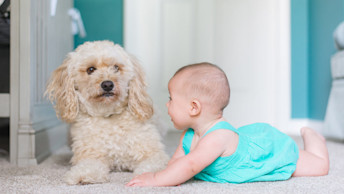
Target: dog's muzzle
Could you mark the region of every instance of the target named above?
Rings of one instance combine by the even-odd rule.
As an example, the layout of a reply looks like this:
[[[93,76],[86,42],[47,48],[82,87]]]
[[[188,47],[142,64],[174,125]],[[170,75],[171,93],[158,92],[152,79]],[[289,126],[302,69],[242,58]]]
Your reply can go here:
[[[112,91],[114,87],[114,83],[112,81],[106,80],[108,81],[104,81],[101,83],[101,87],[104,91],[105,92],[101,95],[107,97],[112,96],[115,94]]]

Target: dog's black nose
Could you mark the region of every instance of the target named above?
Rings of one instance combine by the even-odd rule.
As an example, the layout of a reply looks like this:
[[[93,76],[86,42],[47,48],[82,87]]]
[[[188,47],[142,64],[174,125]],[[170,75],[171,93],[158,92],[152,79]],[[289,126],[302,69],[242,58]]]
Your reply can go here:
[[[105,81],[101,83],[101,87],[104,91],[108,92],[112,90],[114,87],[114,83],[111,81]]]

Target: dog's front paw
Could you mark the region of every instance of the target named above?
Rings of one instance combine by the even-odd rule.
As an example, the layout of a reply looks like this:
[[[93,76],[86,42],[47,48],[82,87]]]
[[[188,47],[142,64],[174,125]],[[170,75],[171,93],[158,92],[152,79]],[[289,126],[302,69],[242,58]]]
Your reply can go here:
[[[66,183],[70,185],[81,184],[88,184],[101,183],[108,182],[109,180],[109,171],[110,171],[109,167],[102,162],[98,160],[91,159],[87,159],[79,162],[74,166],[73,166],[69,172],[67,172],[64,179]]]
[[[143,161],[135,168],[133,173],[137,175],[137,174],[141,174],[147,172],[156,172],[162,170],[166,167],[169,160],[169,159],[168,155],[163,152],[159,152]]]

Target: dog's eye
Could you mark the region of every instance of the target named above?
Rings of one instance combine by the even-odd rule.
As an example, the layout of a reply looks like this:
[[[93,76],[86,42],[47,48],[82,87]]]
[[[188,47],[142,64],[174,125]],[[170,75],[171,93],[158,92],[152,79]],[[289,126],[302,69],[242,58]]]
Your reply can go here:
[[[96,69],[95,67],[89,67],[87,70],[87,72],[89,75],[93,73]]]
[[[114,65],[115,72],[118,72],[119,70],[119,66],[118,65]]]

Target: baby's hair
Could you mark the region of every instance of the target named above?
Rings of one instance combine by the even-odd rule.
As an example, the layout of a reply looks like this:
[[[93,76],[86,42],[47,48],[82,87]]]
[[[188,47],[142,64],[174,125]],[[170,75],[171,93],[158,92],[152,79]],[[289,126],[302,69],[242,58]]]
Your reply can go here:
[[[188,73],[185,79],[186,92],[190,94],[195,98],[201,98],[206,99],[207,103],[209,103],[213,106],[218,105],[217,109],[218,108],[222,111],[228,105],[230,96],[230,89],[227,77],[222,69],[216,65],[206,62],[199,63],[187,65],[181,68],[175,73],[173,77],[179,74],[184,73]]]

